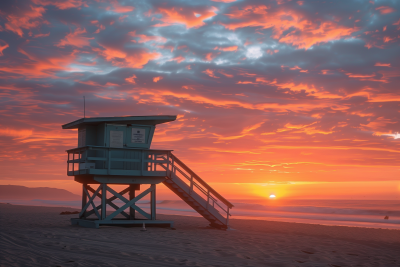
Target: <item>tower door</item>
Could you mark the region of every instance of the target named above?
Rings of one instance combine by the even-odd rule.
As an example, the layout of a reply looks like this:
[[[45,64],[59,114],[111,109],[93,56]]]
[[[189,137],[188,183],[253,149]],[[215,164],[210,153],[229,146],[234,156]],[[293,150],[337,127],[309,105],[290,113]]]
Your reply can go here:
[[[121,126],[117,125],[107,125],[107,131],[106,146],[111,147],[122,148],[126,146],[125,138],[126,126],[122,125]]]
[[[125,142],[126,136],[126,126],[122,125],[107,125],[107,127],[106,146],[116,148],[122,148],[126,147],[126,140]],[[121,159],[125,158],[125,155],[124,150],[120,149],[122,150],[116,149],[118,150],[111,150],[109,151],[111,160],[112,159]],[[124,162],[122,161],[111,161],[110,165],[111,169],[124,169]]]

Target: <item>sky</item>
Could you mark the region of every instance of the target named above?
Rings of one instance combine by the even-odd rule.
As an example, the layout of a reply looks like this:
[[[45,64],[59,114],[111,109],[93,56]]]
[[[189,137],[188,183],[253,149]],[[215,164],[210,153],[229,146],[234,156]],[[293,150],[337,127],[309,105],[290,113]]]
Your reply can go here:
[[[62,130],[61,125],[83,117],[83,96],[86,96],[86,116],[177,115],[176,121],[157,126],[152,148],[169,149],[222,194],[231,198],[266,197],[273,193],[278,197],[320,198],[400,199],[400,124],[399,120],[400,94],[400,1],[393,0],[299,1],[292,0],[256,1],[226,0],[200,1],[56,0],[6,0],[0,2],[0,169],[0,184],[10,184],[64,188],[79,194],[81,188],[66,173],[66,150],[77,146],[77,131]]]

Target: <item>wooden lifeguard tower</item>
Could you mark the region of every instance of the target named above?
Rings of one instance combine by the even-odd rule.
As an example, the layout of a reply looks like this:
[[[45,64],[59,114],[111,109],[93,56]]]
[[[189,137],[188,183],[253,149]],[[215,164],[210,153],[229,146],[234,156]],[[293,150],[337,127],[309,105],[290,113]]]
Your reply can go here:
[[[74,176],[74,180],[82,184],[82,209],[78,218],[71,219],[72,224],[88,227],[99,228],[100,225],[133,225],[137,224],[173,226],[173,222],[156,220],[156,185],[162,183],[170,189],[206,219],[210,222],[211,226],[222,229],[227,229],[229,221],[229,209],[234,206],[214,190],[203,180],[174,155],[171,150],[154,150],[150,148],[156,125],[176,120],[176,116],[127,116],[125,117],[109,117],[83,118],[64,125],[62,129],[78,129],[78,147],[68,150],[67,172],[68,176]],[[138,201],[150,193],[150,214],[145,211],[137,205]],[[109,185],[127,185],[125,189],[119,192],[112,189]],[[150,187],[138,195],[134,194],[142,185]],[[107,206],[112,207],[115,211],[107,215]],[[118,199],[124,203],[119,207],[113,201]],[[96,197],[100,198],[100,205],[96,206],[94,201]],[[142,215],[145,219],[137,219],[136,212]],[[112,197],[107,197],[107,193],[111,193]],[[92,209],[88,210],[91,205]]]

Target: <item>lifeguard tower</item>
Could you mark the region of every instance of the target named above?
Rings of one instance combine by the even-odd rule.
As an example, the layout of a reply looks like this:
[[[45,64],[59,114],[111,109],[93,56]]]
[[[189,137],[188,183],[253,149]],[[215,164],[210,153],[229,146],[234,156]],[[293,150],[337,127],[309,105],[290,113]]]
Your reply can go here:
[[[150,148],[156,125],[176,120],[176,116],[127,116],[125,117],[109,117],[83,118],[64,125],[62,129],[78,129],[78,147],[68,150],[67,172],[68,176],[74,176],[74,180],[82,184],[82,209],[78,218],[71,219],[72,224],[96,228],[103,225],[156,225],[173,227],[173,222],[156,220],[156,185],[161,183],[165,185],[206,219],[210,222],[210,226],[227,230],[229,221],[229,210],[234,206],[214,190],[203,180],[174,155],[171,150],[155,150]],[[138,206],[138,201],[150,193],[150,214]],[[126,185],[125,189],[119,192],[112,189],[109,185]],[[149,187],[138,195],[135,194],[142,186]],[[117,206],[113,201],[118,199],[123,202],[122,206]],[[96,197],[100,198],[100,205],[96,206],[94,201]],[[114,211],[110,214],[106,213],[107,207],[111,207]],[[136,216],[136,212],[142,215],[141,219]],[[112,194],[109,198],[106,193]],[[88,210],[91,205],[92,209]]]

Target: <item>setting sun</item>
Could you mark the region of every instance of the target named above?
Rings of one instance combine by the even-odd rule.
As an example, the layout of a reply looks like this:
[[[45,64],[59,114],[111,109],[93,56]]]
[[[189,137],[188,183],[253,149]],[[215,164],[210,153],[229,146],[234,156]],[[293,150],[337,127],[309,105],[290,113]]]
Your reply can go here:
[[[271,199],[277,198],[276,197],[276,195],[272,194],[268,197]]]

